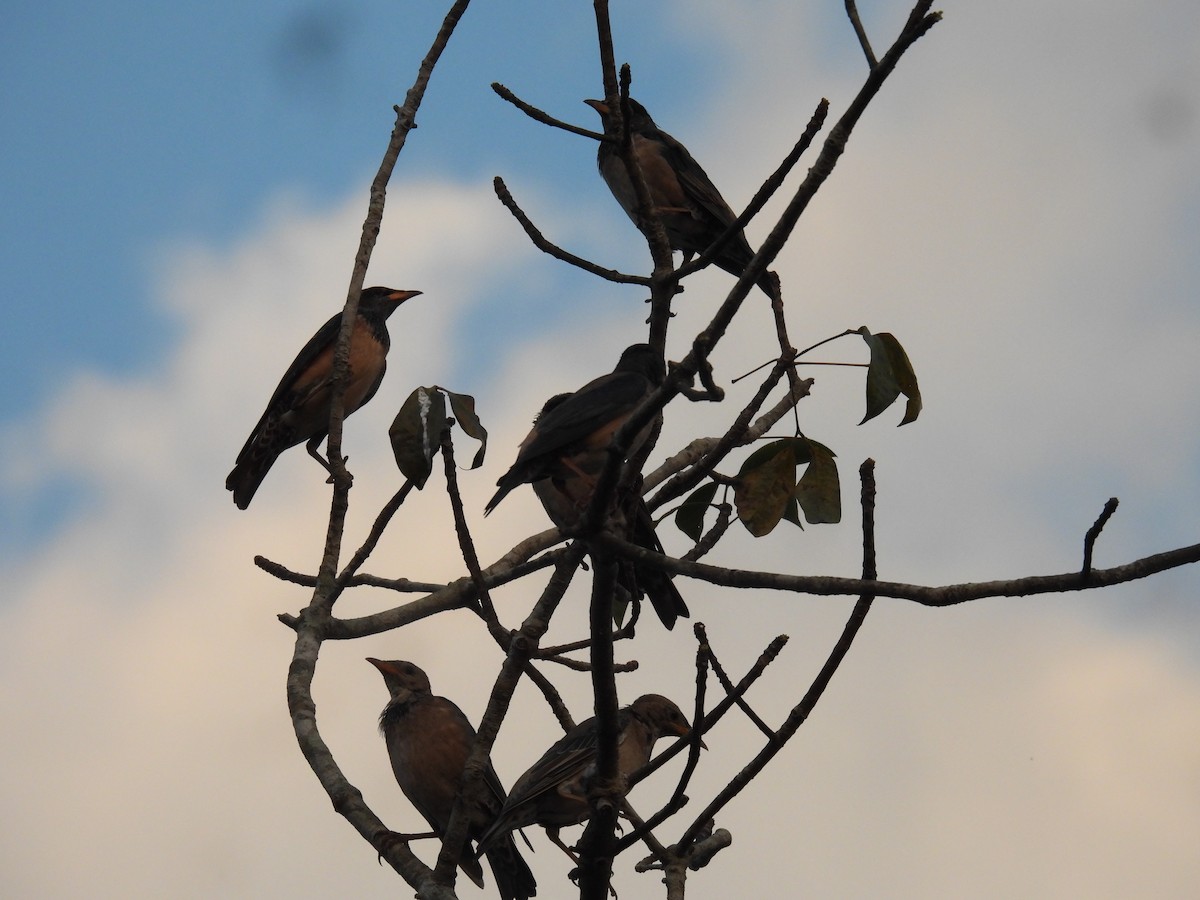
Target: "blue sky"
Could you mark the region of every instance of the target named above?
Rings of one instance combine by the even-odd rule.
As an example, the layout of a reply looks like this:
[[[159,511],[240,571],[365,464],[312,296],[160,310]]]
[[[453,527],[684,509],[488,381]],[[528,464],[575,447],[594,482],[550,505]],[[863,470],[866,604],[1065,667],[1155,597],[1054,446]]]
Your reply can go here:
[[[315,566],[328,488],[303,453],[285,455],[246,514],[233,509],[221,484],[247,431],[296,348],[341,304],[373,175],[400,102],[443,11],[434,3],[277,3],[14,7],[0,36],[0,99],[6,163],[0,175],[0,264],[12,313],[0,357],[0,556],[7,574],[0,614],[0,716],[7,724],[0,804],[24,825],[0,851],[0,892],[17,896],[229,896],[394,896],[401,886],[325,802],[295,747],[281,696],[291,637],[273,618],[306,598],[251,566],[257,552],[301,570]],[[848,503],[858,462],[877,459],[882,577],[936,584],[1075,569],[1085,531],[1110,495],[1123,501],[1097,547],[1098,566],[1197,541],[1200,460],[1199,259],[1200,23],[1190,0],[1160,0],[1135,8],[1019,0],[1003,5],[946,3],[946,20],[907,57],[866,116],[779,263],[796,344],[862,325],[899,335],[919,372],[927,407],[918,423],[895,430],[896,414],[861,427],[861,388],[851,370],[822,370],[802,412],[806,432],[838,452]],[[809,896],[1189,896],[1199,876],[1200,686],[1196,572],[1188,569],[1103,594],[984,602],[940,612],[881,602],[827,697],[767,780],[725,814],[736,843],[692,884],[703,896],[772,889],[785,876]],[[425,291],[394,318],[390,372],[376,400],[348,423],[356,535],[398,482],[384,433],[411,388],[432,382],[475,395],[493,440],[483,470],[461,475],[469,509],[478,513],[542,400],[609,369],[620,348],[642,337],[641,292],[603,285],[534,251],[491,194],[498,173],[554,240],[616,268],[644,269],[646,249],[595,173],[591,143],[535,124],[491,94],[493,80],[566,119],[595,124],[582,100],[600,92],[590,3],[475,3],[437,71],[395,176],[370,282]],[[635,95],[699,158],[736,208],[789,148],[821,95],[841,112],[866,71],[839,1],[614,3],[618,58],[634,65]],[[373,722],[386,696],[363,656],[413,658],[474,718],[500,661],[467,619],[449,616],[366,641],[326,646],[317,687],[323,730],[354,784],[394,828],[419,825],[393,783]],[[687,581],[679,586],[732,668],[745,667],[777,632],[793,640],[758,700],[777,721],[820,663],[848,608],[839,601],[724,593]],[[408,504],[371,564],[377,575],[457,578],[444,501],[435,483]],[[852,524],[752,540],[734,533],[716,563],[831,574],[857,571],[857,538]],[[690,697],[689,634],[645,631],[628,652],[644,662],[621,690]],[[486,562],[547,523],[530,492],[516,492],[492,517],[471,519]],[[508,784],[556,735],[536,697],[517,694],[522,733],[502,732],[495,761]],[[668,351],[677,359],[730,282],[718,271],[695,278],[678,307]],[[717,789],[756,747],[752,728],[714,733],[696,796]],[[763,361],[763,309],[750,309],[715,359],[723,379]],[[721,425],[726,409],[683,405],[670,408],[660,456]],[[903,3],[859,3],[879,51],[906,17]],[[537,835],[540,894],[552,897],[564,872]],[[395,605],[386,591],[359,591],[342,601],[347,616]],[[551,637],[575,640],[582,599],[572,595]],[[498,594],[505,622],[520,621],[529,588]],[[621,896],[658,896],[658,885],[624,872]],[[62,821],[88,836],[62,866]],[[585,715],[586,682],[566,680],[566,696]],[[667,526],[668,550],[687,549]]]
[[[63,359],[122,372],[152,364],[171,343],[171,324],[152,308],[152,250],[179,239],[231,243],[255,224],[267,199],[289,189],[318,204],[343,196],[377,166],[389,111],[411,83],[411,70],[395,63],[419,59],[442,13],[436,5],[321,1],[220,4],[184,9],[155,4],[23,5],[8,17],[0,63],[6,133],[5,209],[1,228],[10,292],[28,299],[9,338],[17,352],[4,354],[0,414],[6,419],[31,409],[61,382]],[[584,122],[593,114],[577,102],[594,89],[594,69],[576,63],[596,54],[589,7],[531,2],[471,11],[439,69],[420,123],[426,129],[406,154],[402,178],[434,172],[459,176],[510,174],[564,175],[565,138],[530,152],[537,129],[492,95],[488,84],[496,79]],[[534,54],[508,52],[531,22],[554,15],[554,39]],[[60,311],[52,329],[33,311],[51,303]],[[694,61],[673,69],[675,77],[688,81],[702,67]],[[403,28],[378,28],[375,23],[402,14]],[[641,47],[634,31],[627,42]]]

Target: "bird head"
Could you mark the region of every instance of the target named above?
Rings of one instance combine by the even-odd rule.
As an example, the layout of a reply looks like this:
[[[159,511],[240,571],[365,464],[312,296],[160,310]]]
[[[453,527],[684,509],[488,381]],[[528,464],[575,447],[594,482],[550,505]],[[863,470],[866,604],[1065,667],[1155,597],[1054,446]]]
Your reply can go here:
[[[655,351],[649,344],[641,343],[629,346],[623,351],[613,372],[629,372],[641,374],[654,385],[660,385],[664,382],[666,375],[666,369],[662,356]]]
[[[646,128],[652,128],[656,127],[647,110],[636,100],[628,98],[628,114],[629,120],[628,124],[631,130],[636,131]],[[583,102],[593,108],[600,116],[607,131],[610,119],[611,107],[605,100],[588,99]]]
[[[385,661],[373,658],[365,659],[379,670],[393,699],[409,700],[414,696],[431,693],[430,682],[425,672],[413,663],[402,660]]]
[[[685,716],[674,702],[664,696],[656,694],[646,694],[636,699],[630,706],[631,712],[646,722],[655,737],[673,735],[685,737],[691,734],[691,728]]]
[[[421,294],[419,290],[401,290],[385,287],[376,286],[363,289],[360,297],[358,311],[362,314],[376,314],[386,318],[405,301]]]

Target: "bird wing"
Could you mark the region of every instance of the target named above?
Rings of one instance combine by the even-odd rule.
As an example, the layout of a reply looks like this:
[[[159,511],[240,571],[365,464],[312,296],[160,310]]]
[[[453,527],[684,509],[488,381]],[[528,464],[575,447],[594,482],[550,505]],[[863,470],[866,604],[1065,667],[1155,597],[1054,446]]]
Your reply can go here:
[[[272,414],[279,415],[277,405],[286,403],[287,409],[296,405],[296,398],[288,396],[294,392],[294,384],[302,373],[309,369],[336,338],[339,330],[342,313],[340,312],[330,318],[309,340],[299,352],[281,379],[267,404],[265,409],[238,456],[238,463],[248,454]]]
[[[675,172],[680,185],[687,196],[699,207],[726,227],[736,219],[736,215],[720,193],[703,168],[694,158],[683,144],[667,133],[656,129],[654,137],[663,145],[662,154]]]
[[[539,419],[518,456],[518,464],[548,453],[565,448],[594,434],[616,420],[631,413],[647,394],[651,386],[648,380],[640,374],[628,372],[613,372],[593,380],[557,405]]]

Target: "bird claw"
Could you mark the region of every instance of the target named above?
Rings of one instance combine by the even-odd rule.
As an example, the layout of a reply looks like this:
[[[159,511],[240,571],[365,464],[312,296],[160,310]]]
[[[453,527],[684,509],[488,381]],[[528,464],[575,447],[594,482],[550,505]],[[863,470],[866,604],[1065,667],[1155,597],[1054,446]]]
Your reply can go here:
[[[324,460],[320,460],[330,474],[324,483],[329,484],[333,484],[335,479],[332,468]],[[348,483],[353,484],[353,475],[347,469],[346,473],[348,479]],[[344,468],[349,459],[348,455],[342,458],[343,468]]]
[[[383,830],[374,834],[374,842],[377,848],[377,863],[382,866],[383,858],[386,852],[390,852],[391,848],[397,844],[402,844],[406,846],[409,842],[409,836],[389,830]]]
[[[567,876],[577,888],[578,887],[581,876],[580,868],[578,867],[569,871]],[[611,883],[608,886],[608,894],[615,900],[617,900],[618,895]]]

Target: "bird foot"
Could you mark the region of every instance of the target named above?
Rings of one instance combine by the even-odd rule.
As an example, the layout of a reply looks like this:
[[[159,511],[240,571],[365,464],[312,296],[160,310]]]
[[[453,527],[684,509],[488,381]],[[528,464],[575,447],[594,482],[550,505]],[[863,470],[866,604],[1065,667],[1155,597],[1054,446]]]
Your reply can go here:
[[[577,888],[581,877],[581,872],[579,868],[576,868],[568,872],[568,877]],[[608,886],[608,893],[614,900],[618,900],[618,895],[611,883]]]
[[[324,460],[320,460],[330,474],[324,483],[329,484],[334,484],[334,477],[332,469]],[[347,469],[347,476],[350,484],[353,484],[353,475]],[[343,459],[343,468],[350,458],[346,455]]]
[[[382,830],[374,834],[373,843],[378,852],[378,861],[381,865],[385,854],[390,852],[397,845],[407,846],[411,841],[416,840],[438,837],[435,832],[411,833],[404,833],[387,830]]]

